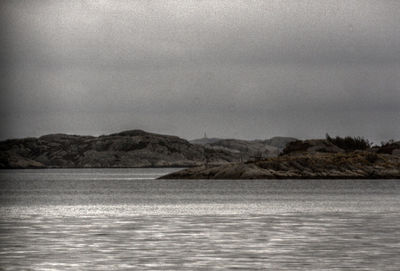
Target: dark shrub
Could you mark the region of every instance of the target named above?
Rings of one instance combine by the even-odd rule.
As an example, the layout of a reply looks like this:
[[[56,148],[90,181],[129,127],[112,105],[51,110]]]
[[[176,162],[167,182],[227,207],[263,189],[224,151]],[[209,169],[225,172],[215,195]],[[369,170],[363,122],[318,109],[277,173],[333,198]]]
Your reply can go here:
[[[338,136],[334,137],[330,137],[329,134],[326,134],[326,140],[330,142],[340,148],[346,151],[363,150],[369,149],[371,147],[371,143],[367,140],[361,137],[352,137],[348,136],[343,138]]]
[[[392,154],[395,149],[399,149],[400,147],[400,146],[399,142],[394,142],[394,140],[390,140],[386,142],[381,142],[381,146],[379,148],[377,152],[379,153]]]

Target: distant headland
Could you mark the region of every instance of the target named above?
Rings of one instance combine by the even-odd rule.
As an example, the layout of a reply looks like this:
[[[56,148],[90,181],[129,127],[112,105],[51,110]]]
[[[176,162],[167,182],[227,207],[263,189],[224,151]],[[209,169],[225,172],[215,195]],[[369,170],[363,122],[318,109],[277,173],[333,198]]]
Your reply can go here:
[[[44,168],[118,168],[141,167],[191,167],[206,164],[220,164],[234,162],[246,161],[256,156],[270,157],[278,155],[287,142],[295,140],[294,138],[277,137],[269,140],[257,140],[251,141],[231,139],[219,139],[209,143],[205,137],[205,142],[196,142],[200,140],[190,142],[176,136],[151,133],[140,130],[132,130],[96,137],[62,134],[50,134],[35,138],[11,139],[0,142],[0,168],[5,169]]]
[[[52,168],[115,168],[160,167],[188,167],[188,168],[160,178],[199,179],[260,179],[283,178],[400,178],[400,141],[390,141],[374,147],[365,139],[358,137],[331,137],[327,135],[325,139],[318,139],[300,140],[289,137],[275,137],[270,139],[254,140],[248,140],[213,138],[205,137],[190,141],[171,135],[164,135],[137,130],[132,130],[96,137],[62,134],[52,134],[35,138],[11,139],[0,142],[0,169]]]

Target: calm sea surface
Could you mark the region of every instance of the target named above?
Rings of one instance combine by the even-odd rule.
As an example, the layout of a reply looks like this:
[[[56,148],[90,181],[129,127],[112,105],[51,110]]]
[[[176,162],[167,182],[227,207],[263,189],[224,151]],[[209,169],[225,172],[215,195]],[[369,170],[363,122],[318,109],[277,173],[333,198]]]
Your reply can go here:
[[[0,171],[0,270],[234,270],[400,270],[400,180],[154,180],[160,176],[175,169],[53,169],[49,170],[36,170]]]

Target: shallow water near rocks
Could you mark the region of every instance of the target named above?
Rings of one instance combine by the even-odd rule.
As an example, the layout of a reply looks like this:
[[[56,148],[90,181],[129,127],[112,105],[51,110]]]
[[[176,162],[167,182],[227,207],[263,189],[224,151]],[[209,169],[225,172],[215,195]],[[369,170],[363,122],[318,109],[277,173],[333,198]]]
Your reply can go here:
[[[0,170],[0,270],[231,270],[398,270],[400,263],[400,180],[156,180],[155,178],[177,169],[53,169],[49,170]]]

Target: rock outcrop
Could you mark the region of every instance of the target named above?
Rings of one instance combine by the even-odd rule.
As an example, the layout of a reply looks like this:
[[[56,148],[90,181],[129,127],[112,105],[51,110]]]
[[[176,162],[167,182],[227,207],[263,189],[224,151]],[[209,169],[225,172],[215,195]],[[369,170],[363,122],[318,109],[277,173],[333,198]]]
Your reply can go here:
[[[180,171],[161,177],[161,179],[269,179],[292,178],[299,179],[340,178],[344,179],[365,178],[400,178],[400,156],[384,154],[379,154],[368,151],[356,151],[349,153],[323,153],[319,152],[305,153],[297,153],[297,155],[285,155],[273,158],[268,158],[263,160],[245,163],[233,163],[215,166],[203,166],[191,168]]]
[[[185,140],[175,136],[154,134],[139,130],[133,130],[99,137],[58,134],[47,135],[37,138],[14,139],[0,142],[0,168],[39,168],[50,167],[54,168],[95,167],[179,167],[196,166],[205,163],[210,164],[240,161],[239,155],[228,151],[214,149],[192,144]]]

